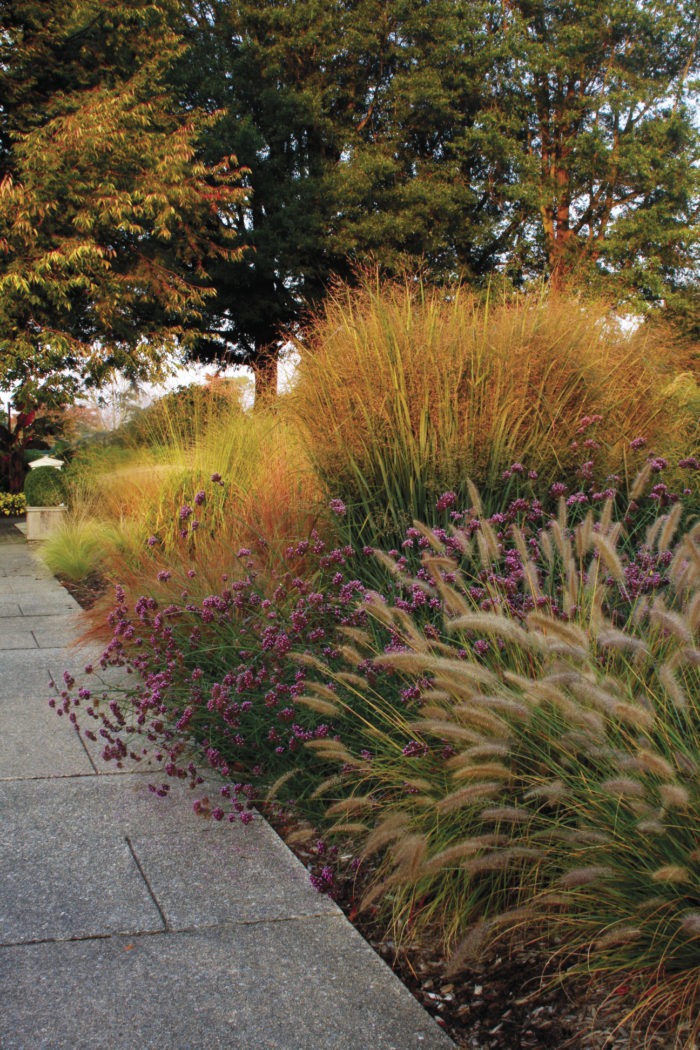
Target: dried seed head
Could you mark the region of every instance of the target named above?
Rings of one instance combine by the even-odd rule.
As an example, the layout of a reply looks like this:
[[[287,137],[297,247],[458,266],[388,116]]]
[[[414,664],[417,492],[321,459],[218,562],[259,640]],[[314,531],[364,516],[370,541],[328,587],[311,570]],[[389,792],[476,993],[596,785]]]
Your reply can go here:
[[[402,836],[398,842],[391,849],[392,862],[401,869],[401,876],[412,880],[416,877],[425,857],[426,849],[426,836],[414,833]]]
[[[574,869],[566,873],[557,880],[557,885],[570,889],[588,885],[602,879],[611,877],[613,873],[612,869],[606,866],[600,865],[590,865]]]
[[[460,630],[474,631],[480,634],[493,635],[502,638],[526,649],[540,649],[542,644],[540,639],[533,633],[527,631],[515,623],[512,619],[496,614],[477,612],[471,612],[465,615],[457,617],[446,624],[448,631],[452,632]]]
[[[509,780],[512,775],[511,770],[500,763],[494,762],[485,762],[485,763],[465,765],[457,768],[453,774],[454,781],[486,779],[496,779]]]
[[[296,703],[300,704],[324,716],[333,717],[338,716],[341,711],[340,706],[314,696],[305,695],[301,695],[296,698]]]
[[[329,827],[329,832],[333,834],[358,835],[363,835],[369,830],[368,826],[358,821],[345,821],[334,824]]]
[[[686,789],[676,784],[662,784],[659,790],[662,803],[665,809],[684,809],[689,805],[690,799],[690,794]]]
[[[638,781],[632,778],[624,777],[620,777],[610,779],[601,783],[600,787],[616,797],[637,797],[644,794],[644,789],[642,784]]]
[[[451,697],[449,693],[443,690],[433,689],[427,689],[422,691],[422,698],[424,702],[451,702]]]
[[[651,876],[654,881],[676,883],[689,882],[692,878],[690,871],[685,867],[677,865],[666,865],[656,870]]]
[[[523,807],[505,806],[503,807],[488,807],[481,811],[480,816],[483,820],[489,820],[500,821],[508,823],[521,823],[532,819],[534,815],[531,811]]]
[[[339,651],[345,661],[352,666],[359,667],[363,662],[365,658],[359,651],[358,649],[351,645],[340,645]]]
[[[272,801],[276,796],[279,790],[290,778],[294,776],[297,771],[296,769],[290,769],[274,781],[265,796],[265,801],[268,802]]]
[[[506,835],[487,834],[473,837],[450,846],[429,858],[423,864],[421,874],[426,875],[434,874],[448,867],[454,867],[455,863],[473,855],[487,848],[493,848],[506,845],[510,841]]]
[[[509,757],[511,749],[509,741],[485,741],[474,745],[461,753],[461,756],[454,756],[470,760],[488,758]]]
[[[309,653],[290,652],[289,657],[295,662],[313,668],[328,676],[332,674],[329,667],[325,664],[317,657]]]
[[[450,721],[430,718],[426,718],[412,722],[407,725],[408,730],[441,738],[473,741],[474,737],[473,731],[469,729]]]
[[[549,527],[555,542],[556,547],[565,569],[566,569],[573,559],[570,540],[565,535],[564,530],[566,526],[562,526],[559,520],[551,520]]]
[[[649,614],[650,622],[661,627],[677,638],[685,645],[692,645],[693,640],[690,628],[684,617],[668,609],[662,598],[658,597],[652,604]]]
[[[605,565],[608,570],[618,583],[625,583],[624,570],[619,556],[613,545],[608,538],[600,533],[593,533],[592,540],[592,545],[597,551],[600,559]]]
[[[629,498],[633,501],[643,494],[644,491],[651,475],[651,464],[647,463],[638,473],[634,481]]]
[[[658,668],[658,677],[669,697],[678,710],[686,710],[688,705],[687,697],[676,676],[674,668],[671,661],[667,661]]]
[[[373,803],[372,796],[355,796],[338,801],[327,808],[326,815],[347,814],[372,808]]]
[[[481,694],[471,696],[468,703],[455,705],[453,709],[456,714],[470,716],[476,708],[499,712],[510,717],[526,721],[530,716],[530,711],[526,705],[506,696],[492,696]]]
[[[439,801],[436,806],[437,812],[447,813],[472,804],[481,798],[494,797],[503,789],[502,783],[495,781],[472,784],[454,791]]]
[[[685,612],[688,623],[691,629],[695,634],[700,628],[700,589],[696,594],[688,601]]]
[[[359,675],[349,672],[338,672],[335,677],[345,685],[350,686],[366,691],[368,687],[367,679]]]
[[[366,648],[372,648],[372,639],[368,632],[355,627],[343,626],[338,629],[339,633]]]
[[[682,650],[682,654],[686,662],[695,666],[700,666],[700,649],[691,646],[687,646]]]
[[[530,847],[510,847],[500,851],[495,851],[463,862],[462,867],[468,874],[473,875],[496,871],[501,871],[520,861],[541,858],[541,851]]]
[[[562,800],[566,797],[566,788],[564,784],[561,780],[555,779],[532,788],[527,791],[524,797],[527,799],[543,798],[550,802],[554,802]]]
[[[534,610],[528,614],[526,621],[529,629],[536,628],[546,635],[552,635],[573,646],[577,646],[585,650],[588,650],[588,635],[581,627],[574,623],[568,623],[545,614],[538,610]]]
[[[508,733],[509,727],[505,720],[492,712],[483,708],[471,707],[467,704],[460,704],[459,718],[462,723],[467,723],[474,728],[501,738]],[[475,741],[482,738],[482,732],[478,732],[471,738]],[[456,711],[457,705],[452,709]]]
[[[357,760],[340,741],[336,741],[329,738],[322,738],[314,740],[306,741],[303,746],[314,751],[319,757],[328,759],[350,765],[355,764]]]
[[[554,559],[554,552],[551,540],[547,534],[543,531],[540,535],[539,540],[539,546],[542,553],[543,553],[549,567],[552,567]]]
[[[403,834],[409,823],[408,813],[400,812],[395,812],[389,814],[374,830],[367,841],[361,855],[367,857],[396,839]]]
[[[657,819],[652,817],[650,818],[646,818],[638,821],[636,826],[638,830],[645,834],[666,834],[667,828]]]
[[[700,937],[700,912],[690,912],[683,919],[680,927],[683,933],[690,937]]]
[[[343,782],[343,778],[339,775],[335,775],[322,781],[315,790],[311,793],[310,798],[315,799],[322,797],[327,791]]]
[[[645,748],[640,748],[637,753],[636,757],[640,767],[646,771],[660,777],[673,778],[675,774],[674,768],[660,755]]]
[[[645,708],[633,703],[621,702],[615,704],[613,712],[616,719],[624,723],[627,723],[641,729],[650,729],[653,725],[655,720],[653,714]]]
[[[433,530],[420,521],[413,519],[413,527],[420,532],[423,537],[427,539],[432,548],[440,554],[443,554],[445,549],[443,541],[436,536]]]
[[[624,927],[619,927],[608,932],[594,942],[594,948],[597,950],[603,950],[624,944],[632,943],[640,937],[642,931],[638,928],[626,926]]]
[[[665,520],[658,542],[658,551],[668,551],[677,528],[683,511],[683,505],[680,501],[673,506],[671,511],[668,515],[664,516]]]
[[[493,933],[498,930],[513,929],[530,922],[538,917],[538,912],[531,906],[526,906],[509,910],[479,923],[459,942],[450,958],[446,972],[446,976],[452,976],[459,972],[465,965],[477,957]]]
[[[596,642],[600,647],[616,649],[623,651],[629,650],[634,652],[645,653],[649,653],[649,649],[641,640],[630,635],[623,631],[612,628],[607,625],[596,634]]]
[[[291,844],[307,842],[314,838],[315,830],[310,824],[302,823],[287,837],[286,841]]]
[[[469,477],[467,480],[467,488],[472,505],[478,517],[483,517],[483,509],[479,492],[476,486]]]

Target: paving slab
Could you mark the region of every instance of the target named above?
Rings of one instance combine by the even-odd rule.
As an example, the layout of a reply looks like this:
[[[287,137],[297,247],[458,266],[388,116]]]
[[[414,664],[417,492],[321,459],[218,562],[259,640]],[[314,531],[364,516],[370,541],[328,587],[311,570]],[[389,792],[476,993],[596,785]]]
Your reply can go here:
[[[0,650],[9,650],[36,649],[39,647],[35,637],[32,634],[30,629],[26,628],[22,622],[22,618],[20,616],[17,620],[5,618],[2,624],[0,624]]]
[[[51,596],[60,595],[61,591],[67,593],[55,579],[32,575],[19,575],[14,573],[0,578],[0,596],[7,596],[20,594],[34,597],[41,595]]]
[[[0,827],[0,883],[3,887],[0,915],[0,944],[101,936],[118,932],[146,932],[164,928],[162,918],[118,823],[112,824],[110,810],[100,795],[97,776],[41,780],[7,781],[0,783],[0,810],[4,815]]]
[[[0,835],[4,856],[0,857],[0,880],[18,878],[24,928],[11,908],[5,919],[10,933],[0,921],[1,943],[65,936],[62,900],[71,899],[70,937],[112,933],[114,920],[109,908],[103,923],[100,900],[106,881],[117,895],[126,842],[168,925],[172,929],[215,925],[222,922],[288,918],[306,915],[339,914],[335,905],[312,888],[306,871],[267,824],[257,816],[250,825],[208,823],[192,811],[192,802],[206,790],[212,795],[217,785],[194,793],[174,782],[170,798],[155,799],[144,776],[127,775],[15,781],[0,784],[0,808],[6,815]],[[35,880],[25,893],[22,880],[38,866],[45,874],[39,889]],[[70,889],[74,880],[82,886],[79,898]],[[139,933],[139,926],[121,928]],[[11,845],[21,839],[21,849]]]
[[[54,712],[49,708],[47,701],[51,690],[46,686],[43,698],[38,691],[33,698],[21,697],[0,697],[0,780],[45,778],[94,774],[96,769],[76,732],[63,731]]]
[[[50,671],[55,672],[61,682],[63,669],[67,667],[76,668],[80,667],[82,654],[73,651],[69,651],[62,647],[55,647],[40,649],[36,647],[30,652],[19,650],[9,650],[3,651],[0,661],[0,679],[8,677],[21,681],[23,675],[27,674],[31,676],[41,672],[48,682]]]
[[[0,618],[13,617],[18,617],[22,615],[22,612],[18,603],[15,599],[4,597],[0,599]]]
[[[15,601],[19,606],[22,615],[29,616],[51,616],[62,613],[78,613],[80,608],[74,600],[65,589],[61,587],[60,592],[53,591],[47,594],[40,592],[32,594],[18,594],[10,597],[8,601]]]
[[[39,650],[35,650],[30,653],[23,651],[3,650],[0,655],[0,700],[7,698],[15,698],[20,695],[27,697],[37,698],[43,703],[54,692],[52,680],[49,675],[48,667],[36,666],[26,657],[38,655]]]
[[[0,999],[4,1005],[0,1034],[4,1050],[148,1050],[205,1048],[209,1050],[447,1050],[454,1045],[342,917],[318,917],[292,921],[259,923],[155,935],[0,949]]]
[[[35,638],[37,646],[41,648],[61,648],[69,645],[80,630],[80,626],[77,615],[70,609],[56,611],[42,615],[23,615],[21,619],[21,627],[31,632]],[[2,634],[2,625],[0,625],[0,637]]]

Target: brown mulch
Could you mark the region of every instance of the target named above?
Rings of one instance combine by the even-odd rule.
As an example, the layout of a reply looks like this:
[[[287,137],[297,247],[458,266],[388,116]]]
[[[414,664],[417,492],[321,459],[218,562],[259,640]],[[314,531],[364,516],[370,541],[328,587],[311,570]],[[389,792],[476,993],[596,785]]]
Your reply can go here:
[[[93,607],[98,600],[109,590],[109,581],[99,573],[95,572],[89,574],[80,581],[74,581],[61,574],[57,574],[57,579],[83,609],[87,610]]]

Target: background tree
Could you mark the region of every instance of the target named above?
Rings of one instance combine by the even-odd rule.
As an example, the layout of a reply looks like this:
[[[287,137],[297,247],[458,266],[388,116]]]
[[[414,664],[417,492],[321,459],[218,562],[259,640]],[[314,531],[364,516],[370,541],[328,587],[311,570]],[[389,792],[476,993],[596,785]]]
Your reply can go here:
[[[22,397],[45,402],[66,397],[83,381],[99,381],[114,368],[134,377],[158,371],[165,353],[186,347],[209,292],[204,263],[209,255],[234,259],[237,251],[227,218],[244,197],[237,171],[225,160],[210,166],[196,159],[194,141],[202,126],[202,115],[176,105],[165,85],[165,72],[182,48],[174,29],[179,7],[171,0],[143,4],[134,0],[19,0],[1,5],[0,23],[0,377],[7,385],[22,384]]]
[[[218,294],[208,304],[198,355],[251,364],[259,392],[275,387],[277,356],[286,334],[324,294],[332,277],[351,278],[355,264],[371,260],[390,273],[420,262],[439,278],[465,267],[484,267],[484,229],[489,212],[472,188],[475,168],[483,168],[481,156],[463,143],[465,129],[474,119],[481,97],[477,88],[489,56],[471,44],[474,7],[443,0],[424,3],[318,0],[245,0],[233,6],[224,0],[190,0],[187,49],[174,88],[192,106],[226,111],[205,136],[205,158],[232,151],[250,171],[251,197],[237,210],[236,233],[252,249],[233,265],[224,259],[210,272]]]
[[[492,3],[490,32],[502,41],[485,85],[483,117],[475,137],[491,160],[493,193],[509,235],[506,265],[517,281],[542,272],[558,283],[571,277],[613,279],[619,295],[654,302],[665,301],[692,311],[700,259],[700,140],[693,122],[693,100],[697,101],[699,0],[658,0],[654,4],[621,0],[514,0],[504,5]]]
[[[178,90],[190,105],[223,109],[226,115],[206,132],[205,157],[233,151],[249,169],[254,194],[236,213],[236,233],[253,250],[233,265],[224,259],[211,274],[218,293],[206,310],[200,354],[253,364],[260,385],[274,386],[277,354],[287,331],[322,297],[333,274],[349,279],[356,264],[371,261],[388,273],[420,264],[432,281],[461,276],[483,285],[501,273],[518,286],[543,275],[554,283],[602,281],[619,300],[672,305],[690,330],[697,319],[698,207],[698,137],[691,106],[699,59],[691,26],[697,26],[698,0],[639,4],[632,0],[480,0],[467,6],[454,0],[408,3],[391,0],[243,0],[235,6],[221,0],[190,0],[187,7],[189,49],[180,68]]]

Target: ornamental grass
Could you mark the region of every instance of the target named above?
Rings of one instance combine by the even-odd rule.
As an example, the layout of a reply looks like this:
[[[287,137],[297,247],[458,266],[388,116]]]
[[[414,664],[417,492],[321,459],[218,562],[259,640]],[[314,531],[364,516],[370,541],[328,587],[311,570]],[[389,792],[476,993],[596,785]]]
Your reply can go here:
[[[700,984],[700,530],[698,523],[676,540],[680,507],[657,523],[645,547],[664,567],[661,579],[633,597],[628,591],[629,563],[617,550],[622,525],[604,511],[571,529],[554,520],[529,542],[514,532],[508,550],[498,549],[498,558],[520,554],[520,603],[510,586],[501,587],[493,571],[496,552],[482,529],[469,541],[455,530],[456,545],[424,528],[423,573],[405,584],[439,597],[444,614],[443,631],[377,596],[369,601],[368,614],[391,631],[393,645],[377,652],[373,633],[353,631],[343,652],[348,668],[324,667],[320,690],[307,683],[310,706],[334,689],[333,709],[325,714],[340,730],[333,746],[308,745],[337,771],[316,792],[330,799],[327,834],[352,835],[366,858],[377,857],[375,880],[363,904],[378,907],[390,918],[396,936],[439,935],[451,953],[451,971],[455,973],[507,938],[544,937],[551,945],[562,976],[606,974],[614,987],[629,982],[636,1000],[630,1017],[644,1030],[669,1021],[687,1033],[687,1047],[697,1035]],[[358,658],[373,671],[358,673]]]
[[[625,458],[630,440],[641,434],[659,454],[698,446],[697,384],[689,372],[678,380],[678,348],[671,333],[647,326],[623,327],[604,302],[528,294],[509,301],[482,301],[463,287],[427,288],[414,279],[388,285],[366,277],[358,291],[341,285],[307,326],[301,344],[299,378],[286,404],[329,498],[340,495],[348,506],[348,523],[364,542],[393,545],[413,518],[430,520],[439,493],[453,489],[464,502],[467,477],[478,485],[485,505],[492,512],[503,504],[503,472],[517,460],[536,476],[535,494],[542,498],[553,482],[570,482],[581,458],[573,443],[583,416],[599,419],[598,487],[611,472],[630,482],[637,472]]]

